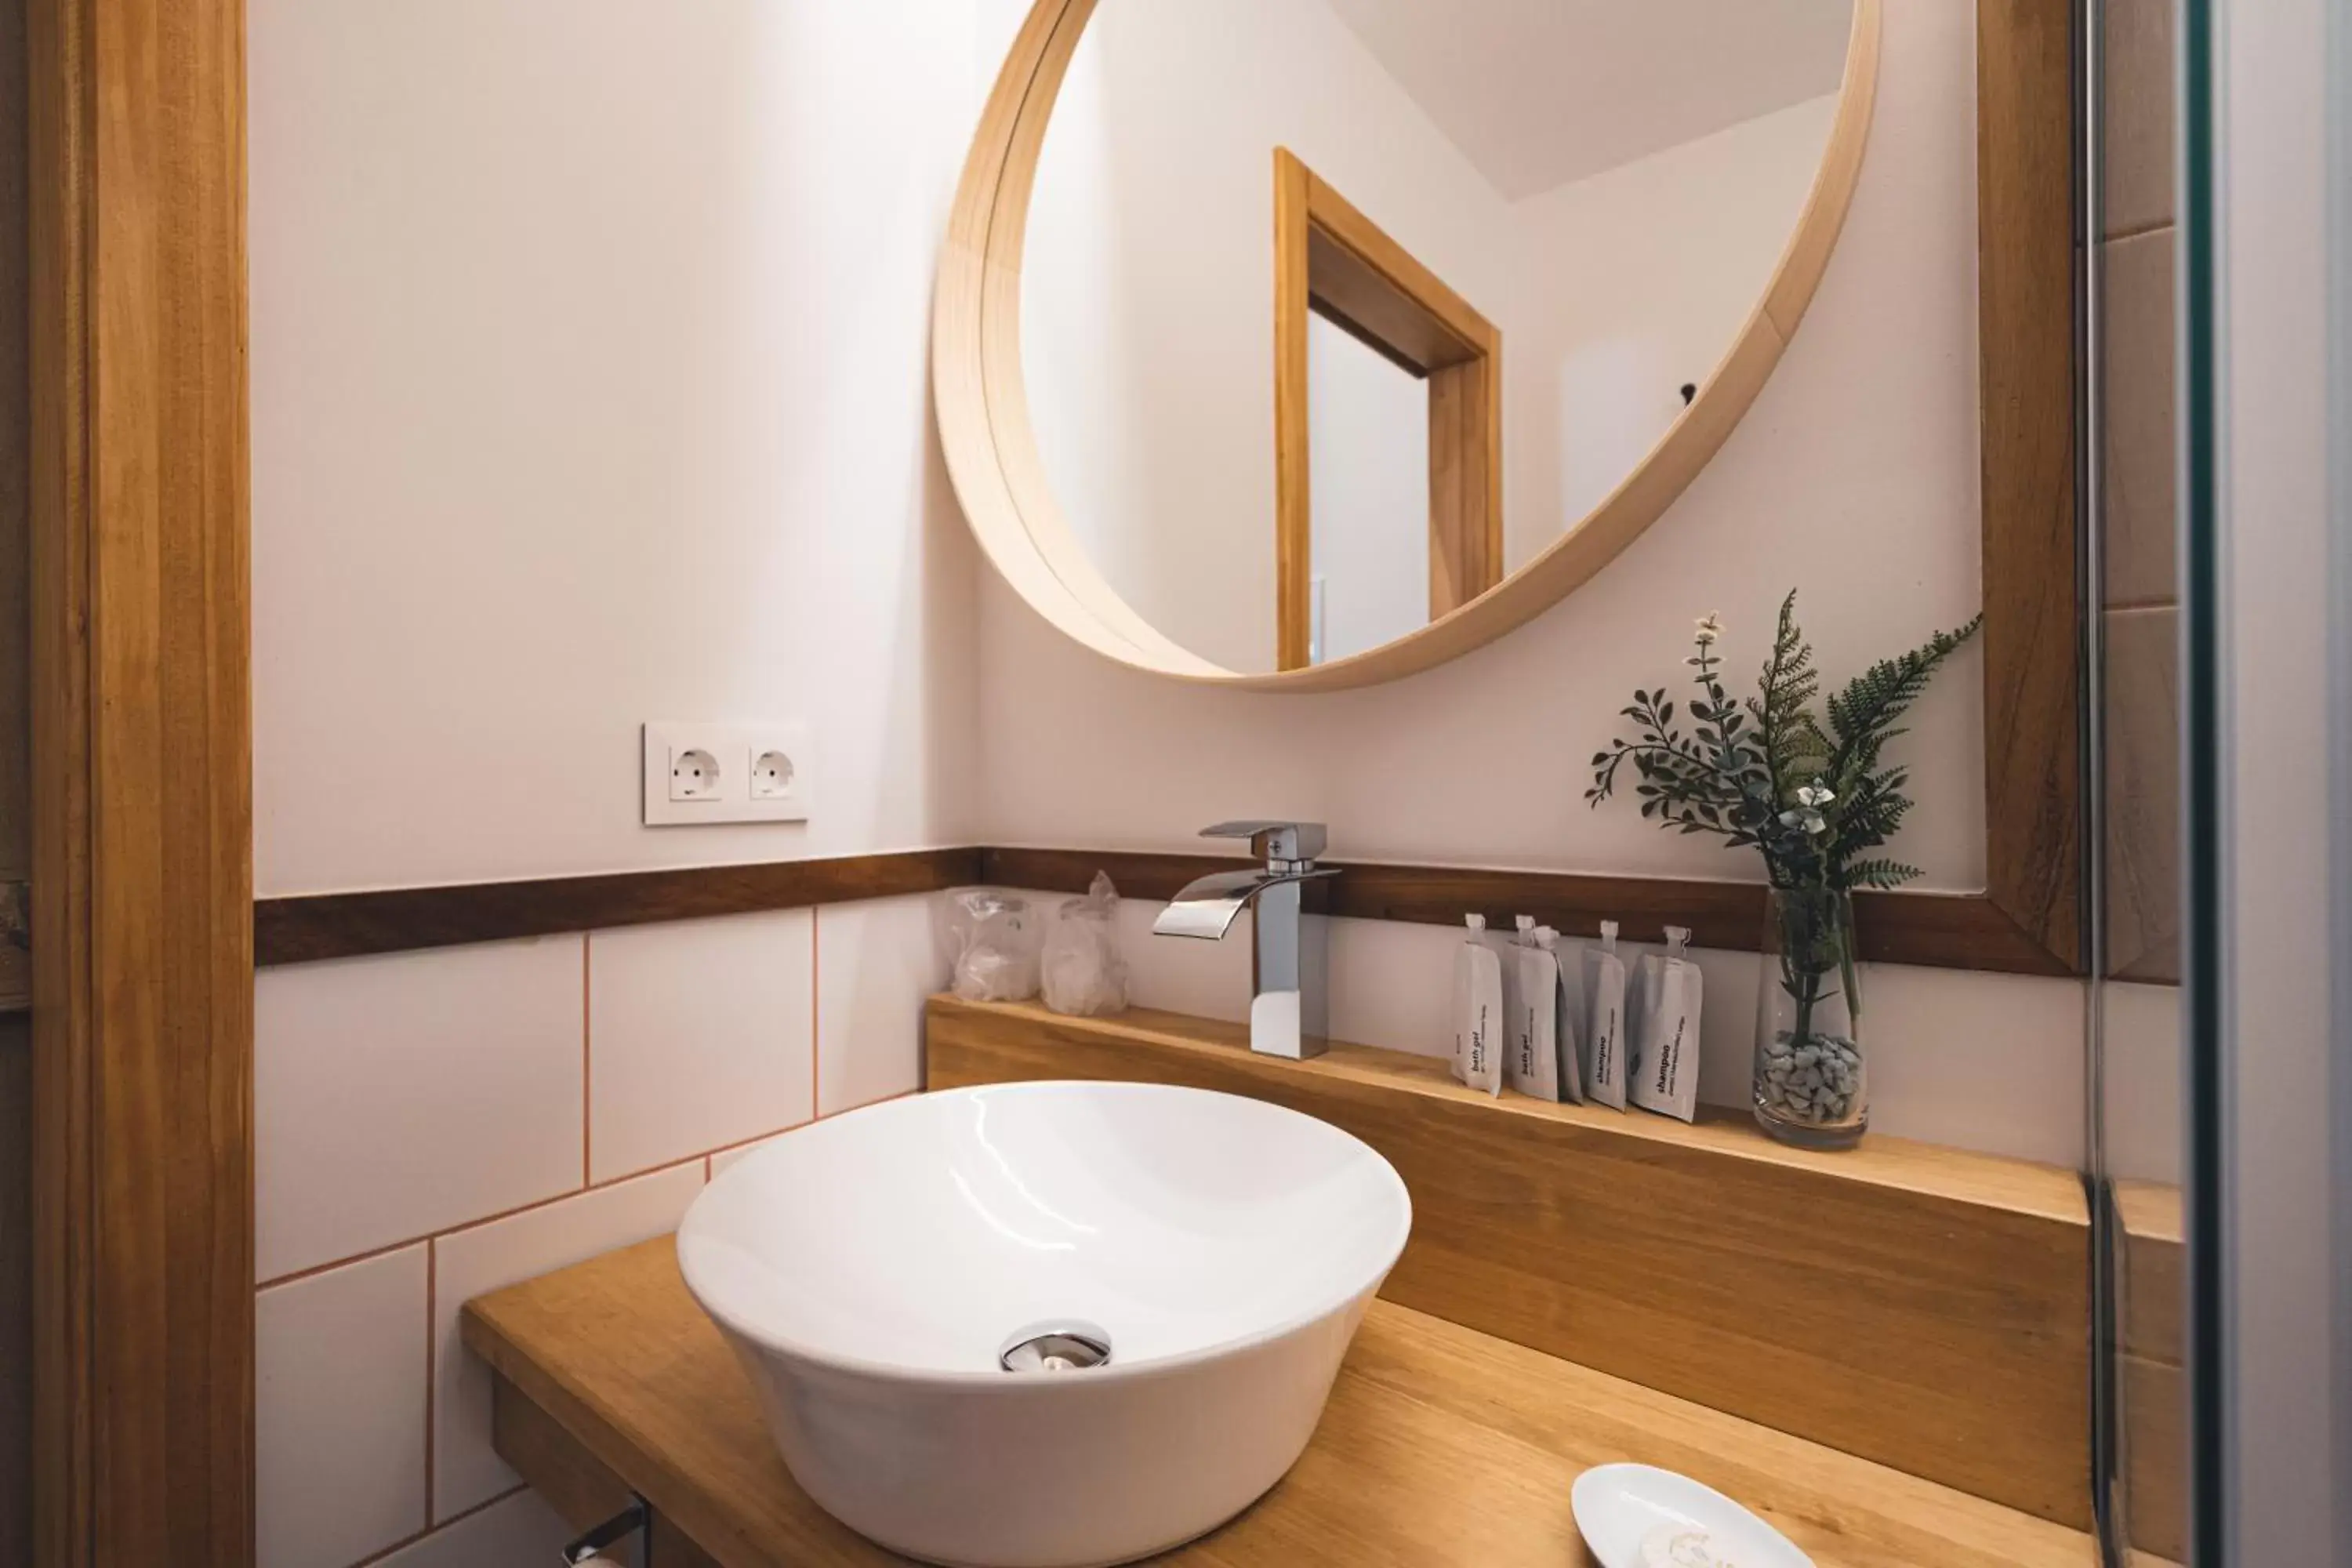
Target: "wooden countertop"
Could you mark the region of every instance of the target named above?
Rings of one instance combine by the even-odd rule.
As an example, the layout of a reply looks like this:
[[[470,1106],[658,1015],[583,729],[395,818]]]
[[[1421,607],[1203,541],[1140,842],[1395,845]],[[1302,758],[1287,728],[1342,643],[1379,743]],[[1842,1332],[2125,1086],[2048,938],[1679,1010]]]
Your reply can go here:
[[[1627,1458],[1675,1468],[1748,1502],[1828,1568],[2095,1568],[2096,1550],[2084,1533],[1384,1301],[1376,1301],[1349,1355],[1315,1440],[1287,1478],[1239,1520],[1160,1561],[1196,1568],[1314,1568],[1322,1564],[1476,1564],[1481,1568],[1591,1567],[1573,1524],[1569,1489],[1585,1468]],[[640,1494],[693,1546],[673,1561],[712,1560],[726,1568],[811,1568],[898,1563],[825,1517],[790,1479],[730,1352],[684,1288],[670,1238],[656,1239],[467,1303],[464,1340],[500,1374],[500,1451],[560,1507],[585,1492],[550,1458],[551,1438]]]
[[[1244,1026],[1139,1009],[1107,1018],[1065,1018],[1029,1004],[977,1004],[935,996],[927,1007],[926,1076],[932,1090],[1045,1079],[1151,1081],[1248,1096],[1307,1113],[1357,1136],[1391,1161],[1412,1194],[1413,1236],[1381,1292],[1385,1300],[2078,1529],[2090,1529],[2091,1225],[2082,1176],[2071,1170],[1873,1135],[1854,1151],[1825,1154],[1769,1141],[1748,1117],[1709,1112],[1692,1126],[1654,1115],[1471,1091],[1440,1060],[1343,1043],[1304,1063],[1251,1054]]]

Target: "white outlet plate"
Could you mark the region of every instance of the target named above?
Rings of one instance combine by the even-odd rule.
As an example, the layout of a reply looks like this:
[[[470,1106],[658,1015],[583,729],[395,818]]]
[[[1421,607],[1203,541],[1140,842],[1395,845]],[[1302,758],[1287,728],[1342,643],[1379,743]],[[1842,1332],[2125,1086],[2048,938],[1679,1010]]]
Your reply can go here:
[[[812,814],[816,770],[811,728],[803,722],[773,722],[740,724],[651,721],[642,728],[643,820],[647,826],[807,821]],[[682,759],[697,751],[717,761],[715,782],[699,784],[677,773]],[[782,762],[762,766],[769,757]]]

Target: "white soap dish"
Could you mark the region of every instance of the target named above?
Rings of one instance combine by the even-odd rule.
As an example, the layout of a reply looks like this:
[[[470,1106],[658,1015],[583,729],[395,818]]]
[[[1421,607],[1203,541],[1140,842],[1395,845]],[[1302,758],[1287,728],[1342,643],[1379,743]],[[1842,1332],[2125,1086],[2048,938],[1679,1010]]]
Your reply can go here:
[[[1613,1464],[1588,1469],[1573,1483],[1572,1507],[1579,1528],[1602,1568],[1816,1568],[1811,1558],[1755,1514],[1719,1492],[1679,1474],[1640,1464]]]

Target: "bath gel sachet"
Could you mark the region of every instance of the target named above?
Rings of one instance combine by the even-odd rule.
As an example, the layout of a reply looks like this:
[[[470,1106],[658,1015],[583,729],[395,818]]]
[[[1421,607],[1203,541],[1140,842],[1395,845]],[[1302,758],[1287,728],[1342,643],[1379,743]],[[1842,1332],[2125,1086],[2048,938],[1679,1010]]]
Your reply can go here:
[[[1581,1053],[1579,1041],[1583,1016],[1578,975],[1558,956],[1559,931],[1546,925],[1536,929],[1533,934],[1536,946],[1552,959],[1555,1071],[1560,1099],[1572,1103],[1584,1104],[1586,1096],[1582,1082]]]
[[[1691,933],[1686,928],[1666,927],[1666,952],[1647,955],[1643,961],[1642,989],[1636,1026],[1638,1047],[1633,1053],[1630,1095],[1635,1105],[1688,1122],[1694,1121],[1697,1086],[1703,974],[1686,954]]]
[[[1505,1060],[1505,1080],[1508,1087],[1533,1098],[1556,1102],[1561,1099],[1557,1043],[1559,986],[1557,958],[1537,943],[1534,918],[1521,915],[1517,921],[1518,938],[1505,955],[1508,1033]]]
[[[1457,950],[1454,988],[1454,1030],[1453,1069],[1455,1077],[1472,1089],[1497,1096],[1501,1089],[1504,1005],[1501,961],[1485,937],[1485,916],[1472,913],[1465,918],[1471,935]]]
[[[1586,1020],[1582,1039],[1585,1091],[1593,1101],[1622,1110],[1626,1106],[1623,1057],[1626,975],[1623,962],[1615,951],[1619,927],[1616,921],[1601,921],[1600,943],[1585,950],[1583,966]]]

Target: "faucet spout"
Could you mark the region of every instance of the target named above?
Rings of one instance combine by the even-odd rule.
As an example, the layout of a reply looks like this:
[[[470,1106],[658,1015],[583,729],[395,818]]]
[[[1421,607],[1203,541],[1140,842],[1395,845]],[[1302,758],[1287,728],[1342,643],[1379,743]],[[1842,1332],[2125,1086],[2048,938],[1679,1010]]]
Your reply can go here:
[[[1238,823],[1210,829],[1206,837],[1248,837],[1266,859],[1265,865],[1222,871],[1197,879],[1183,888],[1154,921],[1155,934],[1213,941],[1223,939],[1244,907],[1255,914],[1250,1042],[1253,1051],[1296,1059],[1319,1055],[1326,1047],[1326,943],[1324,917],[1304,910],[1303,884],[1337,874],[1337,868],[1318,868],[1311,857],[1323,847],[1321,825]]]
[[[1224,937],[1242,910],[1256,902],[1269,889],[1315,875],[1335,874],[1330,872],[1280,872],[1256,868],[1215,873],[1197,879],[1181,889],[1155,920],[1154,933],[1214,941]]]

